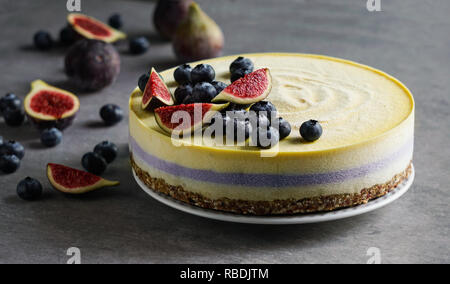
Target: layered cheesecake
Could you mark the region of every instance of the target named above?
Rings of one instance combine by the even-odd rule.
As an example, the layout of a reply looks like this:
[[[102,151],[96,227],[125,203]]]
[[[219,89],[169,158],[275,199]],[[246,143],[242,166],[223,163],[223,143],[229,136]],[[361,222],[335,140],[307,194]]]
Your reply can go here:
[[[196,143],[192,140],[185,140],[181,143],[174,143],[173,137],[158,126],[153,112],[142,108],[142,91],[137,87],[130,97],[129,140],[132,167],[138,178],[152,190],[193,205],[205,208],[242,214],[263,215],[291,214],[333,210],[366,203],[370,200],[384,195],[393,190],[411,174],[414,136],[414,102],[410,91],[396,79],[376,69],[346,60],[316,55],[272,53],[242,55],[254,61],[255,69],[269,68],[272,79],[272,88],[267,99],[275,105],[279,114],[292,125],[292,133],[277,145],[276,149],[262,149],[246,145],[214,145],[210,143]],[[217,80],[230,84],[229,64],[238,56],[229,56],[194,63],[209,63],[215,70]],[[309,143],[300,137],[299,128],[302,123],[311,119],[319,121],[323,129],[322,138]],[[160,73],[172,93],[178,85],[173,78],[174,68]]]

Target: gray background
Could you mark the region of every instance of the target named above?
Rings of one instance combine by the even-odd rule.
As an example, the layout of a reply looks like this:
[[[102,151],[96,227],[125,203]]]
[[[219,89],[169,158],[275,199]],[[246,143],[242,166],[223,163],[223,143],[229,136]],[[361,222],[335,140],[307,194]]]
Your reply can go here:
[[[150,22],[154,3],[147,1],[82,1],[83,12],[104,20],[111,14],[119,10],[126,23],[125,31],[131,35],[147,35],[153,46],[145,55],[136,57],[126,54],[126,46],[118,46],[122,53],[122,71],[116,83],[98,93],[79,95],[83,106],[75,125],[66,131],[63,143],[54,149],[45,149],[40,146],[38,134],[30,125],[10,129],[0,120],[0,135],[23,142],[27,151],[21,169],[13,175],[0,175],[0,262],[63,263],[67,262],[66,250],[70,247],[80,247],[83,263],[172,263],[177,262],[216,263],[365,263],[368,259],[366,252],[369,247],[380,247],[383,263],[449,263],[449,183],[450,154],[448,143],[450,124],[449,114],[450,2],[446,0],[381,0],[383,12],[368,13],[365,0],[305,0],[199,1],[202,6],[222,27],[226,37],[225,54],[268,51],[319,53],[350,59],[379,68],[397,77],[412,90],[417,104],[416,121],[415,165],[417,176],[411,191],[395,203],[375,212],[345,220],[319,224],[288,226],[265,226],[233,224],[209,220],[182,213],[158,203],[141,191],[133,181],[127,159],[127,120],[112,128],[103,127],[99,121],[98,110],[105,103],[118,103],[126,110],[129,93],[135,87],[138,76],[154,65],[160,70],[177,64],[170,45],[159,40]],[[23,98],[29,90],[29,82],[38,78],[64,87],[63,59],[65,50],[61,47],[46,53],[35,51],[31,44],[33,33],[40,28],[50,30],[55,36],[65,23],[65,1],[25,1],[1,0],[0,5],[0,93],[14,92]],[[121,180],[122,186],[78,197],[65,196],[51,189],[45,175],[46,162],[55,162],[80,167],[81,155],[106,138],[120,145],[120,158],[109,167],[105,177]],[[42,201],[29,203],[21,200],[15,194],[16,183],[28,175],[38,178],[46,188]]]

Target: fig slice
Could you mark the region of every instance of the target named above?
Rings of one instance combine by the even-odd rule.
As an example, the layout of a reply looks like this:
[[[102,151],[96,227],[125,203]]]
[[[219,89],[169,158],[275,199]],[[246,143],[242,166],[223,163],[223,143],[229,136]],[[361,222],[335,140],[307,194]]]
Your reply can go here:
[[[185,133],[191,133],[196,129],[201,128],[211,121],[211,119],[215,114],[229,106],[229,103],[223,104],[197,103],[193,104],[170,106],[157,108],[155,111],[155,118],[158,125],[166,132],[171,133],[176,132],[180,134]]]
[[[170,91],[159,74],[153,67],[150,73],[150,77],[147,83],[143,93],[142,104],[142,108],[145,109],[150,105],[154,98],[165,105],[170,106],[174,104],[174,101],[172,93]]]
[[[24,101],[24,108],[30,120],[40,129],[44,129],[54,127],[63,130],[71,125],[80,107],[80,102],[77,96],[72,93],[50,85],[41,80],[36,80],[31,83],[31,90],[27,95]]]
[[[59,164],[49,163],[47,166],[47,176],[52,186],[59,191],[69,194],[81,194],[93,191],[104,187],[115,186],[119,184],[119,182],[106,180],[100,177],[87,172],[75,169]]]
[[[213,99],[213,103],[224,101],[230,102],[242,105],[250,104],[258,102],[264,100],[270,93],[272,86],[272,78],[270,72],[268,68],[264,68],[255,71],[244,76],[244,77],[237,80],[227,87]]]
[[[85,38],[92,39],[101,40],[105,42],[110,43],[126,38],[126,34],[113,28],[98,20],[92,17],[83,14],[77,13],[72,13],[68,15],[67,19],[69,23],[75,31]]]

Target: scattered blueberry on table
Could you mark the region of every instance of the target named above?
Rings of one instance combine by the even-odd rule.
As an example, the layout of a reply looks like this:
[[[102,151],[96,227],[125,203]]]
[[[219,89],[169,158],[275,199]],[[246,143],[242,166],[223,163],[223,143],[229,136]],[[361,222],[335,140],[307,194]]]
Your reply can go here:
[[[146,37],[138,37],[137,38],[131,39],[129,43],[129,50],[131,54],[135,55],[139,55],[145,53],[150,48],[150,44]]]
[[[46,31],[38,31],[34,36],[33,41],[34,39],[34,44],[38,50],[48,50],[52,48],[54,41],[53,43],[53,39],[50,34]]]
[[[33,201],[38,199],[42,196],[43,188],[40,182],[37,180],[30,177],[28,177],[19,182],[19,183],[16,190],[17,191],[17,195],[22,199],[28,201]]]
[[[123,26],[123,20],[120,14],[116,13],[109,17],[108,22],[109,26],[110,26],[116,29],[121,29]]]
[[[18,142],[13,140],[8,140],[10,141],[3,142],[3,143],[0,147],[0,154],[1,156],[6,155],[14,155],[21,159],[23,158],[25,154],[25,150],[22,144]]]
[[[0,158],[0,169],[3,173],[8,174],[14,173],[15,172],[19,169],[21,162],[19,158],[15,155],[11,155],[7,154],[5,155],[1,155]]]
[[[41,136],[41,142],[44,146],[49,147],[53,147],[61,143],[63,135],[61,131],[59,129],[55,128],[49,128],[51,129],[46,129],[42,131]]]
[[[87,152],[89,153],[84,154],[82,158],[82,165],[85,170],[91,173],[96,175],[100,175],[106,171],[107,167],[107,161],[100,155],[96,153],[92,152]]]
[[[114,104],[107,104],[102,107],[100,111],[100,115],[106,125],[110,126],[119,123],[123,118],[124,114],[122,109],[118,106]]]
[[[101,156],[105,159],[108,164],[113,162],[116,158],[118,153],[118,147],[113,143],[109,141],[103,141],[95,146],[94,150],[94,154],[95,153]]]
[[[0,114],[3,114],[8,109],[20,109],[22,104],[21,100],[14,94],[13,93],[9,93],[4,96],[0,98]]]

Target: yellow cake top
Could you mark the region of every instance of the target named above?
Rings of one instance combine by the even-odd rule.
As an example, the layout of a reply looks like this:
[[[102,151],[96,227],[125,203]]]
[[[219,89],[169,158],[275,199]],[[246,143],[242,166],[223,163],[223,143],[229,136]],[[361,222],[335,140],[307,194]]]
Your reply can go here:
[[[362,143],[383,135],[400,125],[414,113],[414,101],[410,92],[404,85],[394,78],[382,72],[367,66],[345,60],[323,56],[303,54],[271,53],[241,55],[250,58],[254,63],[256,69],[267,67],[270,71],[273,79],[271,92],[266,100],[271,101],[276,107],[280,116],[289,121],[292,126],[291,135],[279,144],[279,152],[304,152],[328,150]],[[130,102],[130,109],[150,131],[156,131],[163,135],[171,136],[163,132],[156,123],[152,112],[142,110],[141,105],[142,93],[137,89],[133,92]],[[306,143],[300,137],[299,130],[300,124],[310,119],[319,120],[323,128],[323,134],[320,139],[312,143]],[[216,80],[230,84],[229,64],[240,55],[235,55],[208,60],[200,61],[212,65],[216,72]],[[174,69],[170,69],[160,73],[173,93],[178,86],[173,77]],[[229,150],[241,150],[251,147],[225,146]],[[200,62],[191,64],[193,67]]]

